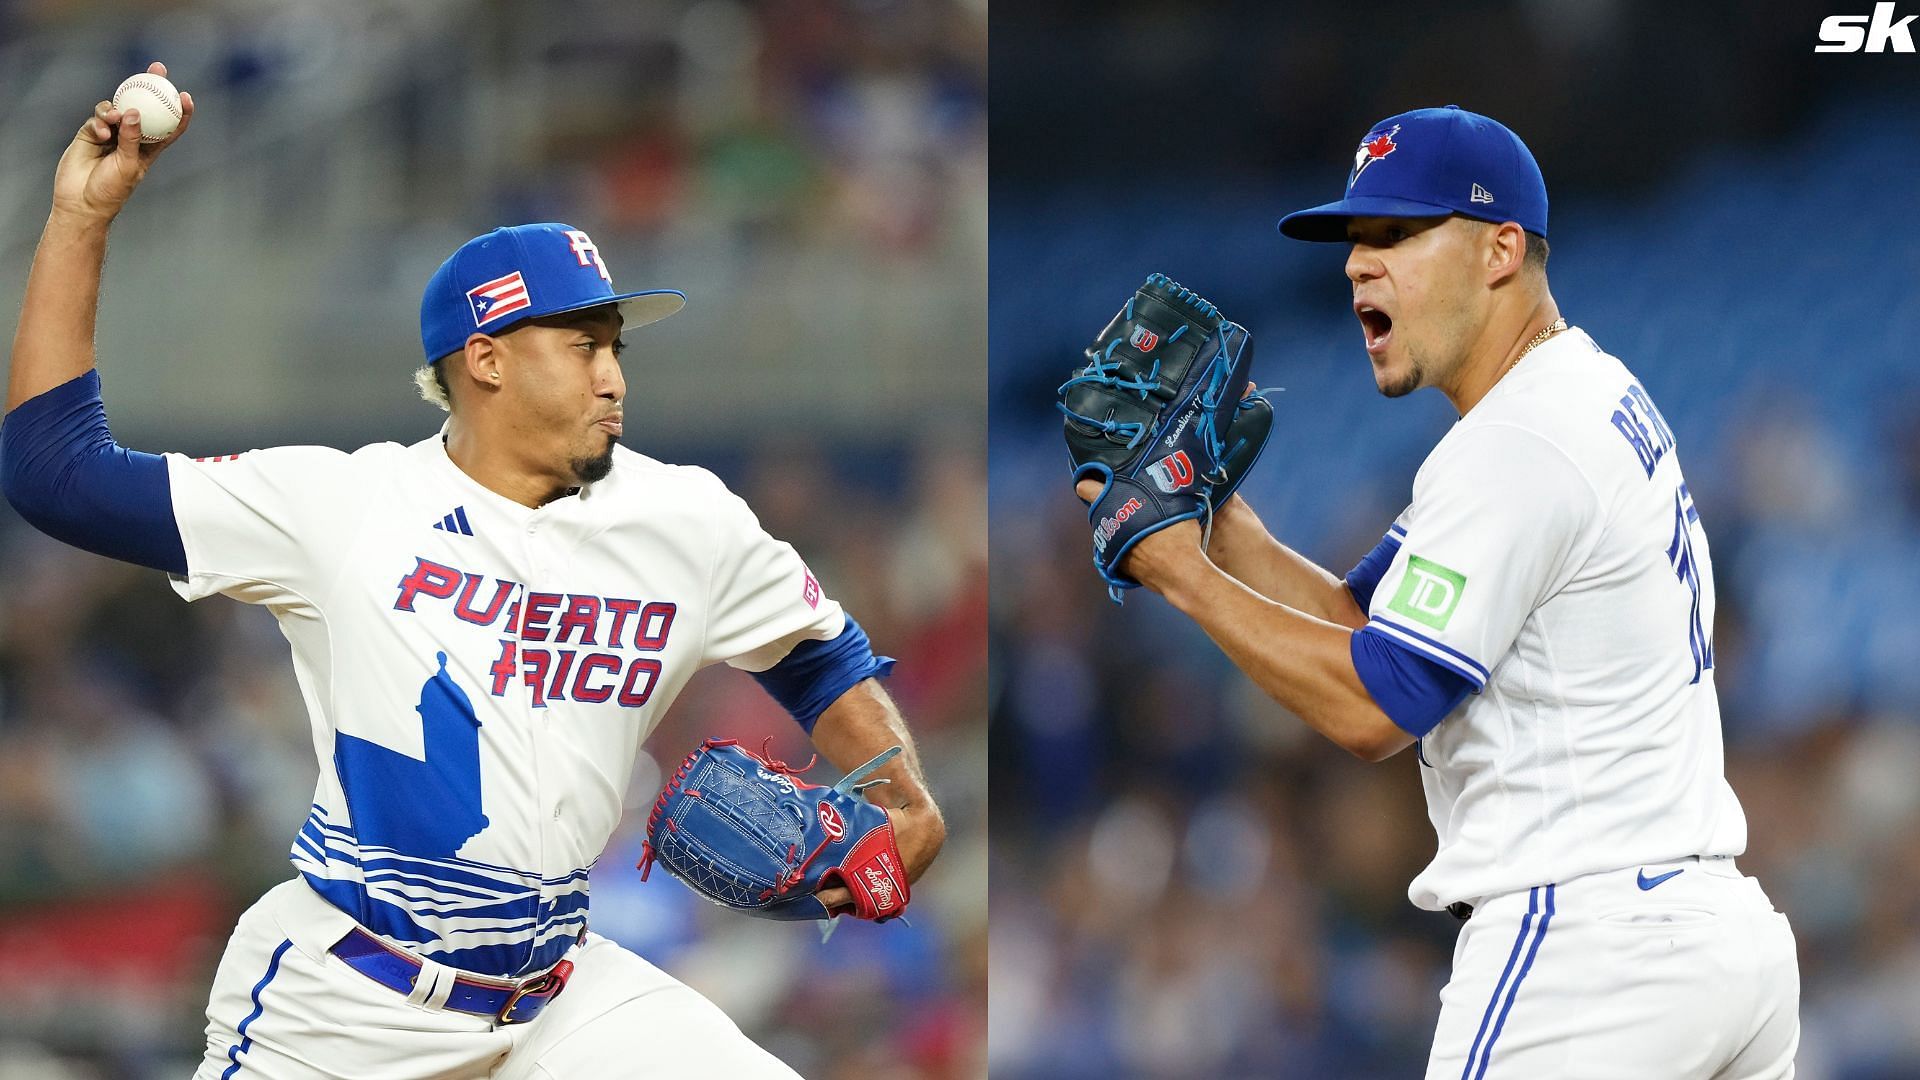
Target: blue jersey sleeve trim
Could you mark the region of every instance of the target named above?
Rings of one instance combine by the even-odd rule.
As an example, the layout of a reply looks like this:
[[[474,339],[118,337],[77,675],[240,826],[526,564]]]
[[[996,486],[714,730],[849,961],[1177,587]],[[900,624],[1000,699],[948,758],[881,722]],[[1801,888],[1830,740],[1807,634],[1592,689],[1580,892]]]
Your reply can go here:
[[[21,517],[50,536],[84,550],[179,575],[188,573],[183,544],[172,506],[169,475],[164,457],[124,449],[115,443],[108,428],[97,369],[90,371],[18,405],[0,424],[0,488]]]
[[[1391,565],[1400,547],[1405,534],[1404,530],[1395,524],[1383,538],[1345,577],[1346,585],[1363,613],[1368,611],[1379,582]]]
[[[1473,689],[1473,684],[1459,673],[1370,626],[1352,633],[1349,650],[1358,676],[1372,698],[1395,725],[1416,738],[1422,738],[1459,705]]]
[[[867,634],[853,618],[847,615],[842,633],[830,640],[807,640],[794,647],[786,657],[769,669],[753,674],[764,690],[786,709],[803,730],[811,732],[820,715],[851,687],[869,677],[889,676],[896,662],[893,658],[873,655]]]
[[[1473,658],[1441,642],[1385,618],[1373,616],[1368,624],[1369,628],[1375,628],[1424,653],[1430,658],[1467,678],[1477,690],[1483,687],[1489,676],[1488,670]]]

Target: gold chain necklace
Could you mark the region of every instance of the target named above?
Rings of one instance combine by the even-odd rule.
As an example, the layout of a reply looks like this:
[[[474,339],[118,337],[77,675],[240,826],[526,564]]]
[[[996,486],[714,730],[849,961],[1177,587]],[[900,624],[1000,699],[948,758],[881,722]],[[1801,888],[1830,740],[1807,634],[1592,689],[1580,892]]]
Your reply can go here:
[[[1564,319],[1556,319],[1532,338],[1509,365],[1508,372],[1512,371],[1523,358],[1535,348],[1556,334],[1567,329],[1568,325]]]

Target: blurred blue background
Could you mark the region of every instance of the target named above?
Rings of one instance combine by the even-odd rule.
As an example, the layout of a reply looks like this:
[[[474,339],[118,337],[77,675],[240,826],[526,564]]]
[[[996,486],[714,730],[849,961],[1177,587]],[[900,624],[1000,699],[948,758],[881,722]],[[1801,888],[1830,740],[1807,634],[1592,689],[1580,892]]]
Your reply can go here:
[[[110,419],[123,444],[204,455],[307,441],[347,447],[430,436],[443,416],[413,395],[418,299],[429,272],[466,238],[503,223],[562,219],[590,232],[621,287],[675,286],[691,296],[682,315],[629,337],[626,443],[647,455],[714,467],[901,664],[889,685],[914,727],[952,839],[916,892],[912,925],[844,926],[824,949],[813,925],[759,923],[701,903],[669,875],[638,881],[639,834],[662,776],[706,735],[733,735],[804,762],[806,739],[749,678],[721,668],[698,676],[648,742],[628,797],[628,821],[594,871],[593,924],[712,996],[753,1036],[810,1078],[984,1076],[986,984],[984,325],[986,249],[986,14],[979,0],[665,0],[653,2],[167,0],[136,5],[42,0],[0,6],[0,309],[14,310],[46,211],[55,159],[96,100],[157,57],[197,100],[197,118],[115,224],[97,339]],[[33,1080],[184,1077],[198,1060],[212,968],[240,909],[291,872],[285,854],[314,786],[314,747],[283,642],[267,612],[220,599],[182,605],[159,575],[87,556],[47,541],[0,508],[0,972],[0,1077]]]
[[[1413,471],[1456,417],[1437,392],[1389,402],[1376,394],[1342,269],[1346,248],[1286,242],[1273,229],[1281,213],[1336,198],[1367,125],[1403,109],[1454,103],[1499,117],[1531,144],[1553,196],[1549,276],[1562,312],[1636,372],[1670,421],[1715,554],[1719,603],[1716,643],[1730,778],[1748,813],[1752,839],[1742,863],[1795,923],[1804,978],[1802,1080],[1920,1076],[1920,605],[1920,108],[1920,71],[1907,56],[1814,56],[1819,6],[1504,1],[1449,5],[1444,19],[1426,5],[1031,5],[993,20],[990,375],[993,874],[991,1060],[995,1077],[1420,1076],[1458,923],[1408,904],[1404,887],[1434,850],[1412,754],[1370,767],[1334,748],[1251,687],[1192,625],[1144,592],[1113,608],[1092,571],[1085,515],[1068,492],[1053,391],[1096,331],[1149,271],[1168,272],[1254,331],[1259,383],[1277,388],[1278,432],[1243,490],[1278,538],[1343,575],[1408,503]]]

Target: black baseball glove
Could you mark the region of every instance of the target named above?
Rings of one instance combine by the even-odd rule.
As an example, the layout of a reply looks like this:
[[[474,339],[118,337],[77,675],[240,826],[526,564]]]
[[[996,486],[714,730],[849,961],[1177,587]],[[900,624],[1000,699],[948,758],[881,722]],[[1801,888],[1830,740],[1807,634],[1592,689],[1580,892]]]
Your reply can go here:
[[[1253,350],[1250,332],[1222,316],[1213,304],[1163,275],[1152,273],[1086,351],[1086,363],[1057,389],[1074,481],[1097,477],[1105,486],[1088,511],[1094,530],[1094,564],[1115,597],[1139,584],[1117,570],[1128,551],[1143,537],[1184,520],[1207,519],[1241,482],[1271,435],[1272,407],[1263,397],[1248,393]]]

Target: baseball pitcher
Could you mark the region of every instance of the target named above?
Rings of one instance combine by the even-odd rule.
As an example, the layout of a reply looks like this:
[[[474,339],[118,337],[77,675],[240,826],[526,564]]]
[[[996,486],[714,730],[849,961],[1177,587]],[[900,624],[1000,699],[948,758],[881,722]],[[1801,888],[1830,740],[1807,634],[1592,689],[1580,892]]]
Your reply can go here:
[[[443,430],[413,445],[273,448],[203,460],[125,451],[109,435],[91,342],[108,227],[156,160],[189,128],[194,102],[182,94],[185,121],[167,141],[142,145],[138,112],[99,102],[58,162],[51,213],[34,259],[12,356],[0,465],[7,498],[40,530],[84,549],[165,571],[186,600],[221,594],[270,609],[289,642],[321,769],[308,817],[290,849],[295,874],[243,914],[214,978],[200,1078],[793,1077],[701,995],[589,929],[588,871],[617,827],[638,748],[696,669],[721,660],[750,672],[802,725],[827,761],[881,786],[860,801],[841,784],[817,848],[748,899],[793,917],[893,917],[945,838],[904,722],[876,679],[891,667],[788,545],[764,533],[749,508],[707,470],[658,462],[623,447],[622,333],[677,312],[685,298],[675,290],[615,291],[607,261],[586,233],[559,223],[498,229],[461,246],[428,281],[421,306],[423,392],[450,411]],[[813,791],[782,764],[734,753],[670,828],[688,850],[727,849],[740,835],[697,846],[708,817],[736,823],[728,797],[756,806]],[[857,862],[835,851],[864,812]]]
[[[1757,884],[1734,866],[1746,843],[1746,818],[1725,777],[1713,649],[1714,585],[1706,534],[1680,467],[1674,433],[1635,374],[1561,316],[1547,283],[1547,192],[1535,159],[1517,136],[1494,120],[1452,106],[1407,112],[1375,124],[1358,145],[1343,199],[1286,216],[1279,229],[1293,239],[1350,244],[1345,271],[1377,388],[1389,398],[1437,387],[1461,416],[1416,473],[1411,504],[1354,570],[1338,578],[1276,541],[1234,489],[1265,439],[1265,407],[1232,401],[1245,386],[1244,331],[1206,304],[1151,279],[1102,335],[1061,395],[1078,492],[1092,507],[1096,566],[1115,590],[1145,585],[1191,618],[1266,692],[1330,740],[1371,762],[1415,747],[1438,851],[1408,890],[1414,904],[1464,919],[1428,1065],[1428,1078],[1779,1078],[1793,1075],[1799,987],[1792,932]],[[1235,389],[1225,400],[1197,391],[1214,379]]]

